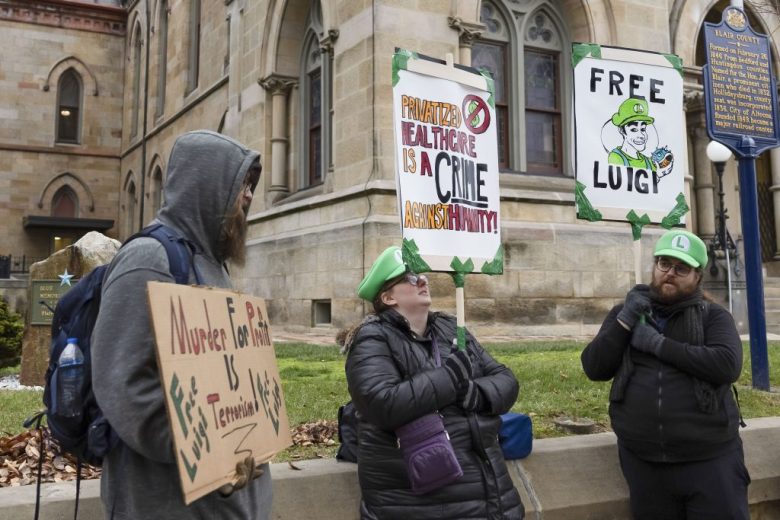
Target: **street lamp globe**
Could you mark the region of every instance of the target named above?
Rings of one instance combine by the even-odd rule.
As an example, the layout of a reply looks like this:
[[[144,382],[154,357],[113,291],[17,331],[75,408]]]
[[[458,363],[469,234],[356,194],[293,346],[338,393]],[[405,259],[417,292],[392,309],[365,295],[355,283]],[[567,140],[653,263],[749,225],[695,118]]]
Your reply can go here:
[[[711,141],[707,146],[706,151],[708,158],[714,163],[724,163],[731,158],[732,152],[726,146],[719,142],[715,141]]]

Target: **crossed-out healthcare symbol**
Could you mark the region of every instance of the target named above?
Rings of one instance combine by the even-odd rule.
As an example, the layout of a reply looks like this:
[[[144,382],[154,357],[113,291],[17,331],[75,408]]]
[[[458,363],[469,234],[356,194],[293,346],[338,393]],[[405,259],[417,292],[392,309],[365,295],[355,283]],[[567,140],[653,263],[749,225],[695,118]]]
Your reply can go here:
[[[486,103],[481,97],[471,94],[465,97],[462,104],[462,110],[467,128],[474,134],[480,134],[486,131],[490,124],[490,113]]]

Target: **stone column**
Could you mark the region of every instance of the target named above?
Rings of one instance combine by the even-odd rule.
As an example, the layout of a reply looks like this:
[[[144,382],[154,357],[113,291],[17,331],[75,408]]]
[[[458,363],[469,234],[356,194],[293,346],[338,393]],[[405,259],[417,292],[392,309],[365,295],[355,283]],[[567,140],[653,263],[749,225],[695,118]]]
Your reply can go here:
[[[271,185],[269,190],[275,200],[289,192],[289,187],[287,171],[287,160],[289,140],[287,137],[288,133],[288,126],[287,109],[289,92],[297,83],[298,79],[274,74],[259,80],[260,85],[272,95],[272,125],[271,148]]]
[[[711,160],[707,157],[706,149],[709,142],[709,138],[705,128],[697,125],[693,131],[694,175],[696,198],[698,211],[697,216],[698,228],[695,233],[703,237],[710,237],[714,235],[716,230],[715,221],[714,188]]]
[[[457,30],[459,34],[459,55],[456,61],[460,64],[470,66],[471,64],[471,50],[474,40],[480,38],[484,29],[484,25],[480,23],[469,22],[465,21],[459,17],[448,17],[448,25],[452,28]]]
[[[774,148],[770,150],[770,158],[772,185],[770,189],[773,195],[774,215],[773,214],[774,222],[775,236],[778,237],[776,249],[774,256],[774,260],[780,260],[780,148]]]
[[[333,115],[333,76],[334,46],[339,34],[339,30],[328,30],[326,36],[320,40],[320,48],[322,56],[322,74],[321,78],[322,84],[322,112],[321,116],[322,122],[322,157],[323,163],[329,172],[333,172],[333,137],[332,133],[333,129],[332,121]]]

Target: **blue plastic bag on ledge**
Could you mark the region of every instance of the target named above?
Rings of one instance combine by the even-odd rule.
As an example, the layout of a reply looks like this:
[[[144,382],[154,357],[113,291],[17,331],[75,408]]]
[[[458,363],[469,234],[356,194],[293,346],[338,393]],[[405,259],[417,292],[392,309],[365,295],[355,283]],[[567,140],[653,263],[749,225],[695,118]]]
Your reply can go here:
[[[509,460],[514,459],[523,459],[531,453],[533,441],[532,424],[531,418],[525,414],[510,412],[500,416],[502,421],[502,425],[499,434],[499,441],[505,459]]]

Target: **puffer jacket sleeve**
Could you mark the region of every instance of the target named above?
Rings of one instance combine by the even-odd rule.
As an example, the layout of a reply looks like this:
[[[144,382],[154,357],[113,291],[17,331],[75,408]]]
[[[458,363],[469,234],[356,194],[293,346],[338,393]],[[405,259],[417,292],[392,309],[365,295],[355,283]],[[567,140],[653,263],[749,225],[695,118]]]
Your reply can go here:
[[[355,407],[364,419],[384,430],[391,431],[419,417],[454,403],[456,396],[456,390],[445,369],[441,367],[421,371],[410,375],[402,374],[393,357],[390,341],[402,341],[393,333],[384,334],[383,328],[390,326],[380,323],[370,323],[361,327],[352,344],[346,363],[346,373],[349,390]]]
[[[482,405],[479,412],[491,415],[498,415],[508,412],[516,401],[519,391],[519,384],[514,374],[510,369],[493,358],[473,336],[469,335],[469,348],[478,361],[482,368],[482,375],[473,379],[480,392]]]
[[[614,307],[606,317],[596,337],[586,346],[581,355],[581,361],[583,369],[588,378],[595,381],[605,381],[613,378],[622,362],[624,354],[630,343],[631,332],[625,329],[617,320],[617,315],[622,308],[622,304]]]

